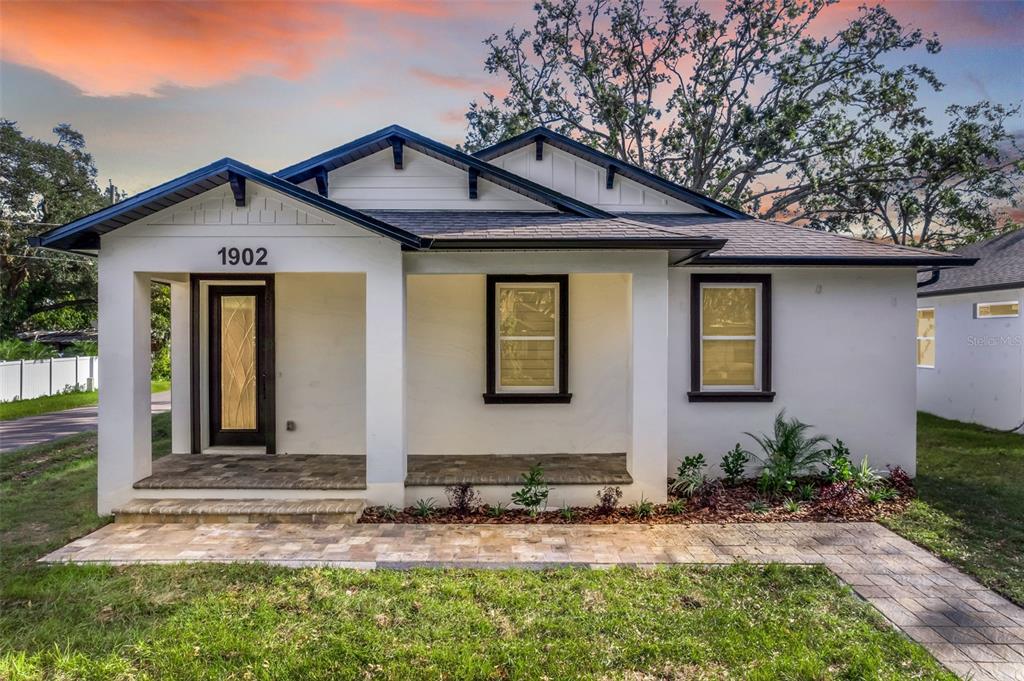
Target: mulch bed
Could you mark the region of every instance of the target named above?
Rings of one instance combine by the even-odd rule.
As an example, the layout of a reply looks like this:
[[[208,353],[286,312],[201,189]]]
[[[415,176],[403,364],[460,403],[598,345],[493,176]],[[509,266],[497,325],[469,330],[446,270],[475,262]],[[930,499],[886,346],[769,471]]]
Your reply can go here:
[[[788,511],[783,505],[784,498],[768,499],[759,494],[754,481],[745,481],[735,486],[723,488],[717,498],[708,503],[690,499],[682,513],[672,513],[667,505],[655,505],[653,515],[642,518],[628,505],[605,512],[595,507],[572,507],[572,519],[564,518],[560,509],[550,509],[532,518],[526,510],[508,509],[498,517],[490,515],[486,506],[480,506],[469,512],[461,512],[448,508],[437,508],[427,517],[416,515],[412,506],[391,515],[381,506],[367,507],[360,519],[360,523],[396,523],[419,524],[442,523],[497,524],[656,524],[787,522],[815,521],[820,522],[843,522],[870,521],[904,511],[916,493],[908,483],[896,486],[901,495],[896,499],[874,503],[862,492],[850,486],[838,488],[816,483],[819,493],[813,500],[801,503],[796,511]],[[755,512],[750,506],[759,499],[766,507]]]

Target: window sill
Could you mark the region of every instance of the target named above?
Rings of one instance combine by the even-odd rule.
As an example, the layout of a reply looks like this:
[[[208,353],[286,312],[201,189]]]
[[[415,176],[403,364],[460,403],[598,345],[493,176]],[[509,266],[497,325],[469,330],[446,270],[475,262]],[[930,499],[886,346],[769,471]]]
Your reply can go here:
[[[689,402],[774,402],[775,392],[771,391],[691,391],[687,393]]]
[[[572,393],[483,393],[484,404],[567,404],[571,401]]]

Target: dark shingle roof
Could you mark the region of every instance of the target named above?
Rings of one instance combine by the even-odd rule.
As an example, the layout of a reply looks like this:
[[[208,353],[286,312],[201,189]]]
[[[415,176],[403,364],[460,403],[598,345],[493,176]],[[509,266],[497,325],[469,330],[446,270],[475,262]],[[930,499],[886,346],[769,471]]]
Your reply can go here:
[[[919,288],[919,295],[924,296],[963,292],[1020,288],[1024,288],[1024,229],[1018,229],[981,242],[969,245],[955,251],[958,255],[971,258],[977,258],[977,264],[970,268],[960,268],[940,271],[935,282]],[[930,274],[919,277],[923,282],[932,278]]]
[[[789,225],[754,219],[737,220],[706,215],[634,213],[623,217],[652,224],[676,233],[686,235],[702,234],[728,239],[724,248],[694,261],[693,264],[792,264],[935,265],[969,265],[972,261],[959,256],[922,249],[876,242]]]
[[[559,246],[574,242],[591,245],[599,243],[609,247],[621,243],[628,247],[663,248],[720,248],[725,241],[700,233],[684,234],[622,217],[604,218],[592,218],[562,213],[545,212],[370,210],[368,213],[377,219],[424,238],[432,239],[432,248],[452,247],[456,242],[497,245],[502,242],[532,243],[543,242],[559,242]]]

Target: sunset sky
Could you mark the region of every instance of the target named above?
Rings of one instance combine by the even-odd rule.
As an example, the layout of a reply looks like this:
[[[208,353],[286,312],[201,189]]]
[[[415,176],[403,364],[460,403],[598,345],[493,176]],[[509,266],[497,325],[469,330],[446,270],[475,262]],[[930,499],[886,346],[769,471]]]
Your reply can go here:
[[[532,2],[513,1],[346,0],[340,3],[208,2],[39,2],[1,0],[0,9],[0,113],[30,135],[51,140],[50,128],[64,121],[83,132],[99,166],[101,185],[109,178],[131,194],[227,155],[271,171],[393,122],[450,143],[464,139],[466,105],[483,91],[502,88],[483,71],[484,37],[512,26],[532,26]],[[1024,1],[889,0],[885,3],[904,22],[938,34],[945,47],[938,56],[917,52],[912,58],[933,68],[947,86],[941,93],[925,93],[925,102],[937,122],[947,104],[972,102],[985,98],[1009,104],[1020,103],[1024,95]],[[861,1],[851,0],[831,9],[821,22],[839,26]]]

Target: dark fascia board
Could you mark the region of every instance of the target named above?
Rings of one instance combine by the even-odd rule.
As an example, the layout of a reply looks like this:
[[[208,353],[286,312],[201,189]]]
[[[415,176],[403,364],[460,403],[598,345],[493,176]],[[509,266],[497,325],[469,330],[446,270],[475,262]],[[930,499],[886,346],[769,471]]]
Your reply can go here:
[[[609,213],[516,175],[474,156],[470,155],[397,125],[392,125],[278,171],[276,176],[298,184],[313,177],[318,168],[323,167],[330,171],[364,157],[390,147],[391,139],[398,139],[415,150],[465,170],[475,169],[481,177],[557,209],[587,217],[602,218],[613,217]]]
[[[723,248],[727,239],[685,237],[677,238],[640,238],[577,239],[569,238],[536,239],[520,238],[497,239],[493,238],[471,239],[434,239],[429,249],[433,251],[456,250],[592,250],[657,250],[690,249],[709,252]]]
[[[538,127],[531,130],[478,151],[473,155],[487,161],[541,139],[555,147],[602,167],[614,166],[616,173],[687,203],[701,208],[713,214],[738,219],[748,219],[753,217],[729,206],[670,181],[630,163],[604,153],[561,134],[543,127]]]
[[[1024,288],[1024,280],[1017,282],[1012,282],[964,287],[940,290],[918,292],[918,298],[922,298],[949,295],[972,293],[979,293],[1006,290],[1011,290]]]
[[[971,266],[978,260],[957,256],[920,256],[910,255],[869,257],[853,256],[713,256],[692,260],[689,265],[696,266],[837,266],[862,267],[955,266]]]
[[[98,246],[98,236],[228,182],[231,174],[237,175],[280,192],[290,197],[365,228],[372,232],[399,242],[404,246],[419,249],[429,246],[430,239],[421,237],[325,198],[291,183],[230,158],[224,158],[67,224],[30,239],[30,245],[71,251],[82,238]]]

